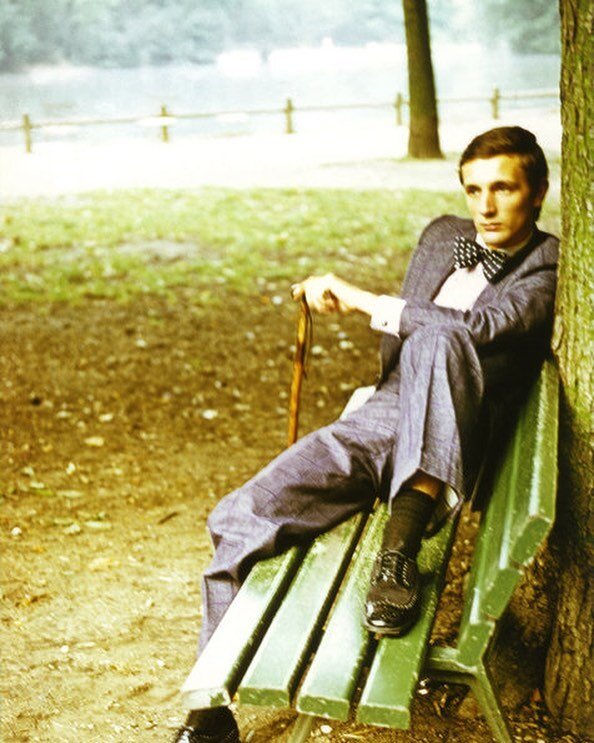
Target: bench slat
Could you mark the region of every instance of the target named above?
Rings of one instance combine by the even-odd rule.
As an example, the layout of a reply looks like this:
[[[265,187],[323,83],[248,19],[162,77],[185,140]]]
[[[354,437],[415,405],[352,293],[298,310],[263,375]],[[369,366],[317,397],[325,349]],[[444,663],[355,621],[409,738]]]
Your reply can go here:
[[[534,458],[529,482],[525,485],[529,492],[528,509],[530,516],[516,535],[510,553],[510,559],[518,564],[525,564],[532,556],[548,532],[554,520],[557,484],[558,413],[559,395],[559,382],[556,370],[551,362],[546,362],[544,366],[535,390],[532,394],[536,396],[534,403],[526,407],[527,426],[535,429],[534,441],[530,452],[524,451],[523,458],[530,454]]]
[[[282,605],[276,615],[238,689],[239,702],[244,703],[271,706],[288,706],[303,669],[346,570],[368,514],[359,513],[320,537],[312,544],[298,572]]]
[[[460,628],[459,652],[462,662],[471,665],[479,662],[494,631],[495,623],[505,609],[520,578],[524,565],[531,559],[549,531],[554,519],[556,488],[556,465],[558,410],[558,375],[552,362],[545,362],[540,377],[532,389],[521,412],[514,432],[506,448],[480,528],[470,576],[469,590]]]
[[[348,718],[352,699],[365,657],[371,641],[371,634],[362,626],[363,606],[373,562],[380,545],[387,514],[386,507],[378,507],[370,521],[366,532],[358,546],[352,561],[353,566],[348,575],[329,620],[323,637],[297,698],[296,705],[299,712],[343,721]]]
[[[381,638],[359,704],[357,718],[359,722],[405,729],[410,725],[410,702],[418,682],[420,670],[425,658],[428,641],[444,579],[451,547],[454,537],[456,521],[452,519],[434,537],[424,542],[419,557],[419,568],[424,578],[421,617],[409,633],[400,638]]]
[[[305,553],[304,549],[295,547],[282,555],[256,563],[213,635],[192,669],[181,690],[183,704],[188,710],[230,704],[239,679],[252,657],[259,642],[266,631],[272,615],[282,600],[286,589]]]
[[[556,370],[551,362],[546,362],[520,414],[514,433],[509,442],[498,474],[494,481],[493,489],[481,528],[481,534],[474,559],[471,584],[478,588],[474,598],[480,603],[473,609],[478,619],[483,612],[487,617],[498,618],[507,605],[521,573],[521,568],[534,554],[548,532],[554,519],[556,488],[556,461],[558,406],[558,380]]]

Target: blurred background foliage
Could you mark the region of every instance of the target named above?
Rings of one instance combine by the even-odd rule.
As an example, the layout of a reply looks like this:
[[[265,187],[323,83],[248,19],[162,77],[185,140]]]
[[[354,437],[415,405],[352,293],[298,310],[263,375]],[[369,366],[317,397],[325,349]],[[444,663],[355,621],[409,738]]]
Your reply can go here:
[[[336,44],[351,45],[372,42],[405,42],[401,0],[328,0],[324,3],[314,0],[147,0],[4,0],[0,5],[0,72],[19,71],[33,65],[69,64],[108,67],[129,67],[175,63],[209,63],[224,49],[243,47],[258,48],[264,56],[270,50],[282,46],[316,45],[329,36]],[[559,52],[559,23],[557,3],[550,0],[484,0],[479,4],[458,0],[428,0],[433,39],[449,41],[476,41],[485,45],[505,43],[515,52]]]

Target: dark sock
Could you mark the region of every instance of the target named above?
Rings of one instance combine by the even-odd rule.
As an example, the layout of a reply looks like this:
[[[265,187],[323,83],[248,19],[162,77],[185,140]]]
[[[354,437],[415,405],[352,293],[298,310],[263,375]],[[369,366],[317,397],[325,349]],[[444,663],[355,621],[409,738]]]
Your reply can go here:
[[[225,706],[201,709],[191,711],[188,716],[185,723],[186,726],[197,729],[205,733],[214,734],[220,731],[229,724],[231,714],[233,713]]]
[[[423,492],[410,488],[400,490],[394,499],[390,515],[383,534],[382,548],[399,550],[409,556],[415,558],[420,548],[422,538],[435,506],[435,499]]]

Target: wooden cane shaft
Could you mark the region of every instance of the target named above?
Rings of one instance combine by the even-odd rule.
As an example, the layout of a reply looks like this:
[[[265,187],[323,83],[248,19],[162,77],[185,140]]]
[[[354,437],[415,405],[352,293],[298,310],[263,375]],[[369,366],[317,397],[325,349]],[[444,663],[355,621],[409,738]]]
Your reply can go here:
[[[300,305],[300,312],[297,326],[296,345],[290,394],[289,413],[288,446],[290,446],[297,440],[298,430],[299,406],[302,383],[304,373],[309,317],[309,311],[306,303],[303,300]]]

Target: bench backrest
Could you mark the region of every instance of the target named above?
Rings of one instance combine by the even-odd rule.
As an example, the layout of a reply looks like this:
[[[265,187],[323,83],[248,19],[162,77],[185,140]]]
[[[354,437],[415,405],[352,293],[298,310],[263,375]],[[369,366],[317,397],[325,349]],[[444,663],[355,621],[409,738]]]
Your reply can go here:
[[[547,360],[521,411],[514,433],[507,443],[479,529],[459,634],[458,653],[462,662],[472,665],[482,656],[494,630],[495,622],[505,609],[520,578],[524,566],[528,564],[544,540],[554,522],[557,474],[558,404],[558,374],[552,362]]]

